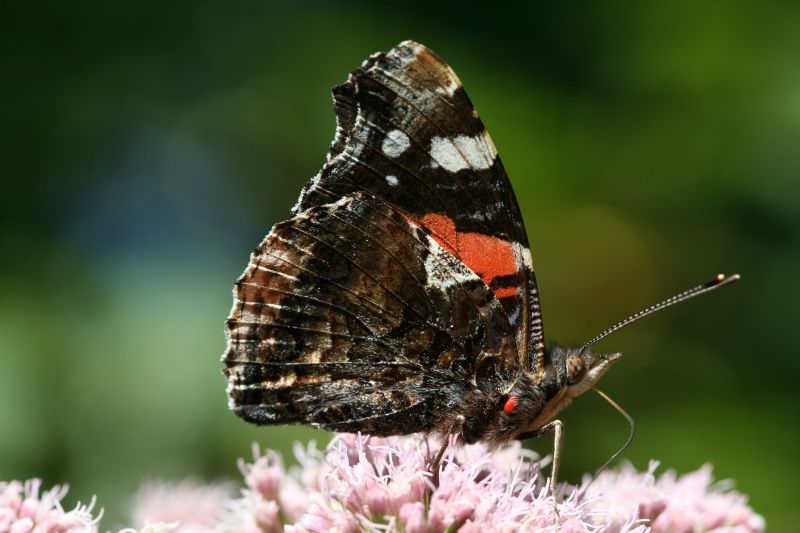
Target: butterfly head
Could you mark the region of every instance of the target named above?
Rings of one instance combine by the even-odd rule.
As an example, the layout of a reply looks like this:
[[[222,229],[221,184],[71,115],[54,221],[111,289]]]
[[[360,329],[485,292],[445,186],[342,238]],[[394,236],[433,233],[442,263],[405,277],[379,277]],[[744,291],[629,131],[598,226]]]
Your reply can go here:
[[[515,384],[503,405],[503,409],[505,420],[503,425],[508,432],[520,435],[537,429],[545,424],[569,404],[573,399],[594,386],[610,367],[621,357],[621,353],[597,354],[586,348],[566,348],[559,346],[553,346],[547,350],[548,362],[543,378],[537,383],[532,375],[524,375]]]
[[[594,386],[615,361],[621,357],[621,353],[601,354],[595,354],[590,349],[564,348],[557,347],[552,350],[551,355],[554,367],[559,368],[563,365],[564,383],[567,397],[574,398]]]

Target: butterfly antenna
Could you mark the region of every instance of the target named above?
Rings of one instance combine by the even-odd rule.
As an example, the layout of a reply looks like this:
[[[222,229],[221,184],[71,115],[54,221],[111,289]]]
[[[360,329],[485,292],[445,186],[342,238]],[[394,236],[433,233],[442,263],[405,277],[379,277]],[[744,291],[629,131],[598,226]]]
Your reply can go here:
[[[605,463],[596,471],[595,476],[599,475],[602,472],[618,457],[619,457],[632,441],[635,435],[636,426],[634,420],[625,410],[606,394],[600,390],[594,387],[591,388],[610,404],[621,414],[625,417],[629,424],[630,428],[629,436],[621,448],[609,458],[607,462]]]
[[[719,274],[707,282],[676,295],[649,307],[625,319],[604,331],[583,345],[580,349],[581,353],[597,342],[622,328],[642,318],[678,303],[692,298],[699,295],[738,281],[741,277],[737,274],[727,276],[723,274]]]

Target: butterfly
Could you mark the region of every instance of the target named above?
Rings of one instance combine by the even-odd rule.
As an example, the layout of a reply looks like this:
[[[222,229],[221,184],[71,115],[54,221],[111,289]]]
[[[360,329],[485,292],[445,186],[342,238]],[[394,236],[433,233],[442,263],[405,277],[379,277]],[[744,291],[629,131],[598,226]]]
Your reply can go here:
[[[494,446],[555,431],[554,482],[561,448],[561,423],[554,417],[576,397],[591,388],[621,355],[592,352],[591,345],[624,325],[670,305],[737,280],[738,276],[722,275],[627,318],[579,348],[545,344],[537,284],[526,232],[514,192],[492,141],[454,71],[427,47],[407,40],[387,52],[374,54],[333,90],[337,127],[325,164],[303,189],[289,219],[276,224],[251,256],[247,269],[234,285],[234,305],[226,324],[227,348],[223,357],[230,407],[239,417],[256,424],[305,424],[337,432],[361,432],[379,436],[416,433],[456,434],[463,443],[484,442]]]

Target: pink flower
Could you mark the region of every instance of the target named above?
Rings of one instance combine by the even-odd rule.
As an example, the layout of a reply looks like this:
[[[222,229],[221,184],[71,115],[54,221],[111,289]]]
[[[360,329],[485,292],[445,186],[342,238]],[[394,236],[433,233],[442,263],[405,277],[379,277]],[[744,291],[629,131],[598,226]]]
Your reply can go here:
[[[18,481],[0,482],[0,533],[26,533],[30,532],[65,533],[97,533],[97,524],[102,514],[102,509],[96,518],[91,514],[95,503],[94,499],[87,505],[78,504],[73,510],[65,512],[60,503],[68,490],[67,486],[56,486],[40,495],[41,483],[40,479],[32,479],[22,483]]]
[[[580,490],[588,496],[593,496],[612,514],[611,521],[614,525],[632,514],[647,521],[653,532],[686,532],[724,530],[744,533],[764,531],[765,525],[763,517],[754,513],[747,505],[746,496],[731,490],[731,483],[713,484],[710,465],[705,465],[698,470],[679,477],[674,471],[667,471],[658,479],[653,475],[659,463],[652,460],[646,473],[639,473],[629,464],[625,464],[617,471],[605,471],[593,480],[586,478]]]
[[[277,452],[254,449],[252,463],[239,463],[245,481],[238,497],[232,498],[231,486],[182,483],[149,483],[136,496],[133,517],[139,533],[187,532],[312,533],[372,531],[418,533],[458,532],[462,533],[555,531],[556,517],[547,478],[541,474],[537,455],[515,443],[491,452],[483,445],[459,446],[451,442],[435,476],[429,471],[431,458],[437,453],[439,442],[419,436],[376,438],[349,434],[336,436],[324,453],[313,444],[294,447],[299,465],[287,469]],[[673,470],[656,477],[657,462],[652,462],[644,473],[627,464],[592,478],[587,476],[579,486],[559,485],[558,509],[562,533],[593,532],[661,533],[702,531],[756,533],[764,531],[765,521],[749,507],[745,496],[733,490],[730,483],[714,483],[709,465],[679,477]],[[0,533],[97,533],[98,525],[91,513],[94,502],[65,513],[59,504],[67,490],[58,486],[40,495],[40,481],[0,483]]]
[[[404,531],[412,533],[503,531],[555,531],[555,516],[546,477],[540,476],[540,464],[533,453],[515,443],[491,453],[483,444],[459,447],[452,442],[440,466],[437,486],[427,467],[439,444],[419,436],[378,438],[355,435],[338,435],[323,455],[313,446],[295,449],[302,465],[288,473],[273,452],[257,454],[254,463],[243,467],[247,485],[238,508],[238,524],[259,522],[251,518],[261,498],[274,503],[271,520],[282,517],[288,532]],[[764,520],[747,506],[745,497],[723,484],[713,485],[709,466],[678,478],[672,471],[657,478],[654,473],[658,463],[652,462],[648,470],[640,473],[627,463],[617,471],[607,471],[594,479],[587,477],[578,488],[561,484],[558,508],[562,532],[599,531],[645,532],[712,531],[717,528],[745,533],[764,531]],[[269,526],[251,531],[275,531],[276,523],[271,521]]]
[[[174,531],[184,533],[204,533],[214,531],[224,510],[224,502],[233,496],[233,487],[228,484],[211,484],[205,485],[189,480],[177,483],[157,482],[149,482],[143,485],[134,499],[131,516],[135,527]]]
[[[284,523],[293,523],[300,519],[315,502],[321,502],[320,489],[324,463],[323,457],[312,442],[306,449],[295,445],[295,454],[301,465],[288,471],[284,467],[282,457],[271,449],[262,454],[257,446],[253,447],[253,463],[247,463],[240,460],[239,467],[245,479],[245,487],[241,491],[241,498],[226,502],[226,513],[219,528],[224,531],[263,532],[284,531]]]

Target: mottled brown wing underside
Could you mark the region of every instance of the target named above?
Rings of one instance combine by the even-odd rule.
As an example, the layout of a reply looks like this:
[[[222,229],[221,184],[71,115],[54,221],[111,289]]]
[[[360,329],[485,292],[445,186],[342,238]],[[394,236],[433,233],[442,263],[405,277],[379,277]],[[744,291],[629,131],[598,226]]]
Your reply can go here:
[[[234,288],[235,303],[227,324],[228,348],[224,356],[232,410],[247,420],[261,424],[302,423],[340,431],[361,431],[380,435],[432,430],[463,392],[478,388],[489,393],[507,385],[519,371],[513,332],[499,301],[483,281],[438,244],[425,229],[384,201],[367,193],[354,193],[329,204],[313,207],[276,226],[252,255],[250,264]]]
[[[314,206],[328,204],[356,192],[365,191],[383,199],[427,226],[438,241],[476,273],[495,291],[513,328],[523,368],[541,370],[544,345],[538,295],[524,224],[509,180],[488,133],[453,70],[431,51],[418,43],[405,41],[386,53],[375,54],[333,91],[337,121],[336,135],[325,165],[304,189],[293,213],[298,214]]]

